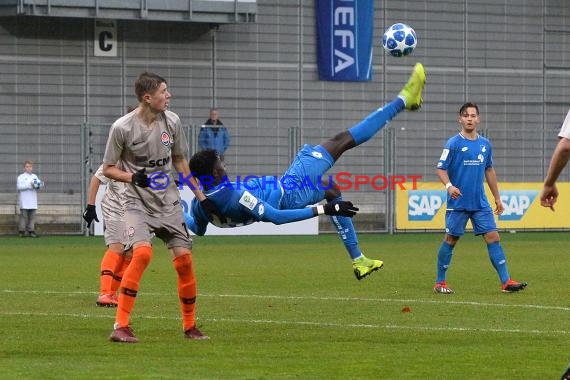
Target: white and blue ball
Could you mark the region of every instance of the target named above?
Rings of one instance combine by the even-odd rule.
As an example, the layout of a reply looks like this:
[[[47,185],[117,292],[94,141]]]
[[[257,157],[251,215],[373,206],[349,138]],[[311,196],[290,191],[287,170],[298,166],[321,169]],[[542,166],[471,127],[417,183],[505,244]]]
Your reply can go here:
[[[40,189],[43,185],[42,181],[37,178],[35,178],[32,183],[32,187],[35,189]]]
[[[394,57],[402,57],[411,54],[417,44],[417,37],[415,31],[409,25],[402,23],[397,23],[387,28],[383,36],[382,44],[385,50]]]

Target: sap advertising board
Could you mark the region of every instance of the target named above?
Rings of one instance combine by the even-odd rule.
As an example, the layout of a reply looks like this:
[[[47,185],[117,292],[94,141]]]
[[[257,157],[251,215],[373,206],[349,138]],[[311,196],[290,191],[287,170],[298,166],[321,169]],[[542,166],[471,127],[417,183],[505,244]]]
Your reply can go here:
[[[499,229],[563,229],[570,228],[570,220],[566,217],[570,211],[570,198],[561,197],[556,206],[556,213],[541,206],[538,197],[542,187],[542,183],[500,183],[500,195],[505,211],[497,217],[497,225]],[[444,226],[447,197],[447,193],[442,184],[435,182],[418,183],[417,190],[407,190],[397,191],[396,198],[396,207],[397,213],[396,228],[403,230],[442,230]],[[570,184],[562,183],[557,186],[562,194],[570,193]],[[486,186],[486,193],[492,208],[494,203],[490,190]],[[471,228],[470,223],[467,228]]]

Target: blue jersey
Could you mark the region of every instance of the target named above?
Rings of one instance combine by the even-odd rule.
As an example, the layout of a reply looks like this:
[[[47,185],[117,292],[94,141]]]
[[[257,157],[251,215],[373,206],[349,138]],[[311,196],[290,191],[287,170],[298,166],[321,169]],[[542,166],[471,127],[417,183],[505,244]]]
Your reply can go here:
[[[218,219],[212,222],[215,226],[228,228],[246,225],[258,221],[264,221],[280,224],[293,222],[310,218],[314,216],[311,208],[305,208],[324,199],[325,189],[320,185],[321,177],[335,162],[326,149],[319,145],[315,146],[305,145],[298,153],[295,159],[281,178],[275,176],[253,177],[244,183],[223,181],[214,188],[203,193],[227,219],[227,223],[221,223]],[[190,212],[185,213],[185,220],[188,227],[197,235],[203,235],[207,229],[208,217],[195,198],[190,206]]]
[[[271,222],[275,224],[289,223],[310,218],[314,216],[312,208],[307,208],[288,210],[281,210],[280,205],[283,192],[280,184],[276,177],[255,177],[244,183],[226,181],[203,193],[216,207],[220,213],[226,217],[227,221],[223,224],[216,217],[212,223],[218,227],[227,228],[242,226],[260,221]],[[204,235],[209,221],[208,217],[196,198],[191,201],[190,211],[184,214],[186,224],[191,231],[198,235]]]
[[[288,209],[299,208],[314,204],[324,199],[326,189],[321,185],[321,181],[323,174],[334,165],[334,160],[328,151],[320,145],[312,146],[306,143],[298,153],[295,158],[280,180],[284,189],[284,194],[282,202],[283,207]]]
[[[452,199],[449,193],[447,199],[447,210],[458,210],[475,211],[490,207],[484,188],[485,174],[486,169],[492,167],[493,162],[492,157],[492,148],[489,140],[479,135],[475,140],[469,140],[459,133],[447,141],[442,154],[437,165],[438,169],[446,170],[452,184],[460,190],[462,194],[456,199]]]

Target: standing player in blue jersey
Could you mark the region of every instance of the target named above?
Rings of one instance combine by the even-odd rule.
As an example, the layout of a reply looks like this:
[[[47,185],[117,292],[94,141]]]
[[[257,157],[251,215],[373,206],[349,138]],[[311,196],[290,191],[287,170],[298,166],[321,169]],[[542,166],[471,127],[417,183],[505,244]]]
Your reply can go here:
[[[366,258],[360,249],[354,226],[350,217],[351,203],[342,201],[341,191],[322,174],[331,168],[344,152],[369,140],[396,115],[405,109],[414,110],[420,108],[422,101],[421,96],[425,81],[425,73],[422,63],[417,63],[407,83],[396,99],[373,112],[365,119],[346,131],[340,133],[316,146],[305,145],[299,152],[291,165],[279,180],[274,177],[258,177],[240,186],[228,181],[222,159],[213,151],[209,150],[197,153],[190,160],[191,171],[205,189],[204,194],[220,211],[227,218],[226,223],[215,221],[211,222],[219,227],[234,227],[260,221],[266,221],[278,224],[292,221],[292,215],[307,218],[323,214],[329,215],[352,260],[354,273],[358,280],[383,267],[383,261]],[[209,220],[197,201],[193,201],[189,213],[184,214],[186,225],[196,234],[201,235],[205,233]],[[323,200],[327,199],[327,204],[309,208],[305,208]]]
[[[437,165],[437,174],[447,190],[446,233],[438,253],[437,264],[437,277],[433,292],[441,294],[451,294],[455,292],[446,284],[446,274],[452,258],[453,249],[460,238],[464,233],[467,221],[471,220],[475,235],[482,235],[486,243],[490,260],[498,274],[502,285],[501,290],[507,293],[514,292],[524,289],[528,284],[524,282],[518,282],[511,279],[507,269],[506,258],[501,244],[492,209],[485,194],[484,187],[484,180],[486,180],[495,200],[495,214],[500,215],[504,210],[500,197],[496,175],[493,165],[491,142],[477,133],[477,127],[480,122],[479,110],[477,105],[473,103],[466,103],[460,108],[458,120],[462,130],[447,141]]]

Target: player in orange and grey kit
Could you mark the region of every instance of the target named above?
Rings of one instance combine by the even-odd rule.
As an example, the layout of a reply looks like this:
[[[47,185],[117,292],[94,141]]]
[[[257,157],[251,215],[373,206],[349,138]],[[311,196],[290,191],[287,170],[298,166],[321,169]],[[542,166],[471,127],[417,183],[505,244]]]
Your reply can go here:
[[[171,173],[172,168],[190,178],[190,171],[187,160],[188,148],[179,117],[174,113],[167,110],[170,97],[165,79],[155,74],[146,72],[140,75],[135,82],[135,91],[139,104],[136,109],[115,121],[111,128],[103,160],[105,177],[126,183],[124,196],[125,212],[125,222],[128,244],[133,246],[133,257],[123,276],[120,286],[115,324],[110,340],[116,342],[138,342],[129,324],[130,315],[134,305],[141,278],[152,257],[151,233],[164,241],[174,257],[173,263],[178,277],[178,292],[182,314],[184,334],[188,339],[208,339],[196,326],[195,313],[196,283],[191,254],[191,240],[185,228],[179,192],[173,179],[163,173]],[[206,199],[200,191],[194,190],[199,201]]]
[[[131,260],[132,250],[125,251],[126,236],[125,231],[123,194],[126,184],[109,179],[103,175],[103,165],[101,165],[92,177],[90,182],[87,203],[83,216],[88,228],[94,219],[98,222],[95,203],[98,190],[101,183],[106,185],[105,194],[101,201],[101,207],[104,225],[104,237],[107,248],[101,262],[100,269],[100,289],[96,304],[103,307],[116,307],[118,303],[116,294],[123,274]]]

